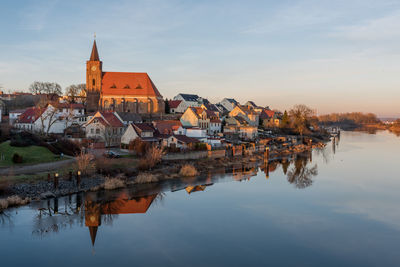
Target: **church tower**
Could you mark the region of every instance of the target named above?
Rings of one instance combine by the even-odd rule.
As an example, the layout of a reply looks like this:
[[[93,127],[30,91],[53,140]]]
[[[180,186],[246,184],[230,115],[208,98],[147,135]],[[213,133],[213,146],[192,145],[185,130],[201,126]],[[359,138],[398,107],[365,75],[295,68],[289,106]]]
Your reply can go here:
[[[102,88],[101,89],[102,81],[102,62],[100,61],[96,43],[95,39],[94,41],[90,58],[86,63],[86,80],[87,96],[86,103],[87,107],[87,111],[93,112],[98,110],[100,105],[100,99]]]

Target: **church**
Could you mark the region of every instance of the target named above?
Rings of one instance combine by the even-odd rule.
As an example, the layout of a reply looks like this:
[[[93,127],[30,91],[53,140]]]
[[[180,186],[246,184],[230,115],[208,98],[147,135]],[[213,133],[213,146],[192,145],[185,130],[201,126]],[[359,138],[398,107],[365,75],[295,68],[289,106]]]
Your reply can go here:
[[[104,72],[102,67],[95,39],[94,41],[90,58],[86,64],[86,87],[87,89],[86,104],[87,111],[92,112],[100,110],[105,111],[111,111],[126,112],[142,114],[161,114],[165,112],[164,100],[162,96],[147,73],[125,72]]]

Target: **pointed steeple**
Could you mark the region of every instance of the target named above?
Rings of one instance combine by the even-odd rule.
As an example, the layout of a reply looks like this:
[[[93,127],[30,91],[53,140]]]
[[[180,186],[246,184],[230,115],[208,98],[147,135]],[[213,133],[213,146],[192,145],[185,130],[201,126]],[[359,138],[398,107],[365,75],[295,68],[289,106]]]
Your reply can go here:
[[[100,61],[98,51],[97,49],[96,40],[94,40],[93,46],[91,54],[90,61]]]
[[[92,243],[93,247],[94,246],[96,238],[98,227],[96,226],[89,226],[89,230]]]

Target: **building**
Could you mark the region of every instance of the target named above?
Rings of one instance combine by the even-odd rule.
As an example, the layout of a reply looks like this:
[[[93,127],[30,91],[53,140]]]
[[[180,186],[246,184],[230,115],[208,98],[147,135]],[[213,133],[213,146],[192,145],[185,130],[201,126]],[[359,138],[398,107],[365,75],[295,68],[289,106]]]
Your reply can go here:
[[[124,132],[124,125],[120,118],[112,112],[102,111],[98,111],[85,125],[86,138],[90,139],[96,143],[104,143],[104,146],[107,147],[119,146],[121,142],[121,138]]]
[[[88,111],[98,111],[96,110],[110,111],[129,112],[143,114],[159,114],[165,112],[164,99],[147,73],[121,72],[104,72],[97,48],[96,41],[94,41],[90,58],[86,64],[86,79],[87,97],[86,102]]]
[[[157,129],[160,134],[174,134],[174,132],[179,131],[182,127],[182,123],[178,120],[159,120],[157,121],[153,121],[153,126]]]
[[[14,121],[14,127],[20,129],[34,132],[43,133],[63,134],[65,129],[70,126],[74,123],[83,124],[81,117],[86,118],[84,114],[84,106],[81,104],[53,103],[47,105],[44,107],[34,107],[26,109],[24,112],[18,115],[13,115],[13,117],[17,116],[19,118]]]
[[[143,121],[143,120],[140,114],[133,113],[129,112],[115,112],[115,115],[123,122],[126,127],[130,124],[133,123],[142,123]]]
[[[128,146],[130,142],[131,142],[138,138],[142,141],[147,142],[158,142],[159,140],[157,136],[156,138],[156,130],[151,124],[143,123],[131,123],[127,128],[123,134],[121,138],[121,145],[124,146]]]
[[[221,121],[218,116],[215,112],[198,107],[189,107],[185,112],[180,119],[181,122],[184,127],[198,127],[201,129],[205,129],[209,135],[215,135],[221,132]]]
[[[254,111],[246,106],[236,105],[234,108],[229,114],[230,117],[234,117],[239,116],[243,118],[247,121],[250,126],[254,126],[258,127],[259,123],[259,117],[258,113]]]
[[[170,113],[174,114],[179,113],[184,113],[185,111],[188,107],[186,103],[184,101],[180,100],[172,100],[168,101],[168,102],[170,110]]]
[[[235,108],[235,106],[239,105],[239,104],[235,99],[231,98],[224,98],[219,104],[223,106],[224,108],[230,112],[231,111]]]

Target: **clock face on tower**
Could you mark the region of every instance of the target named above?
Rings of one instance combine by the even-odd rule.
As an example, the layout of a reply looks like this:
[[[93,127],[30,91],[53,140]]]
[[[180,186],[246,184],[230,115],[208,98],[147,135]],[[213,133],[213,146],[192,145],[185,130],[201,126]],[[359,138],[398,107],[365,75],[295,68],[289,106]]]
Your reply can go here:
[[[92,66],[91,69],[92,71],[96,71],[97,69],[97,67],[96,66]]]

